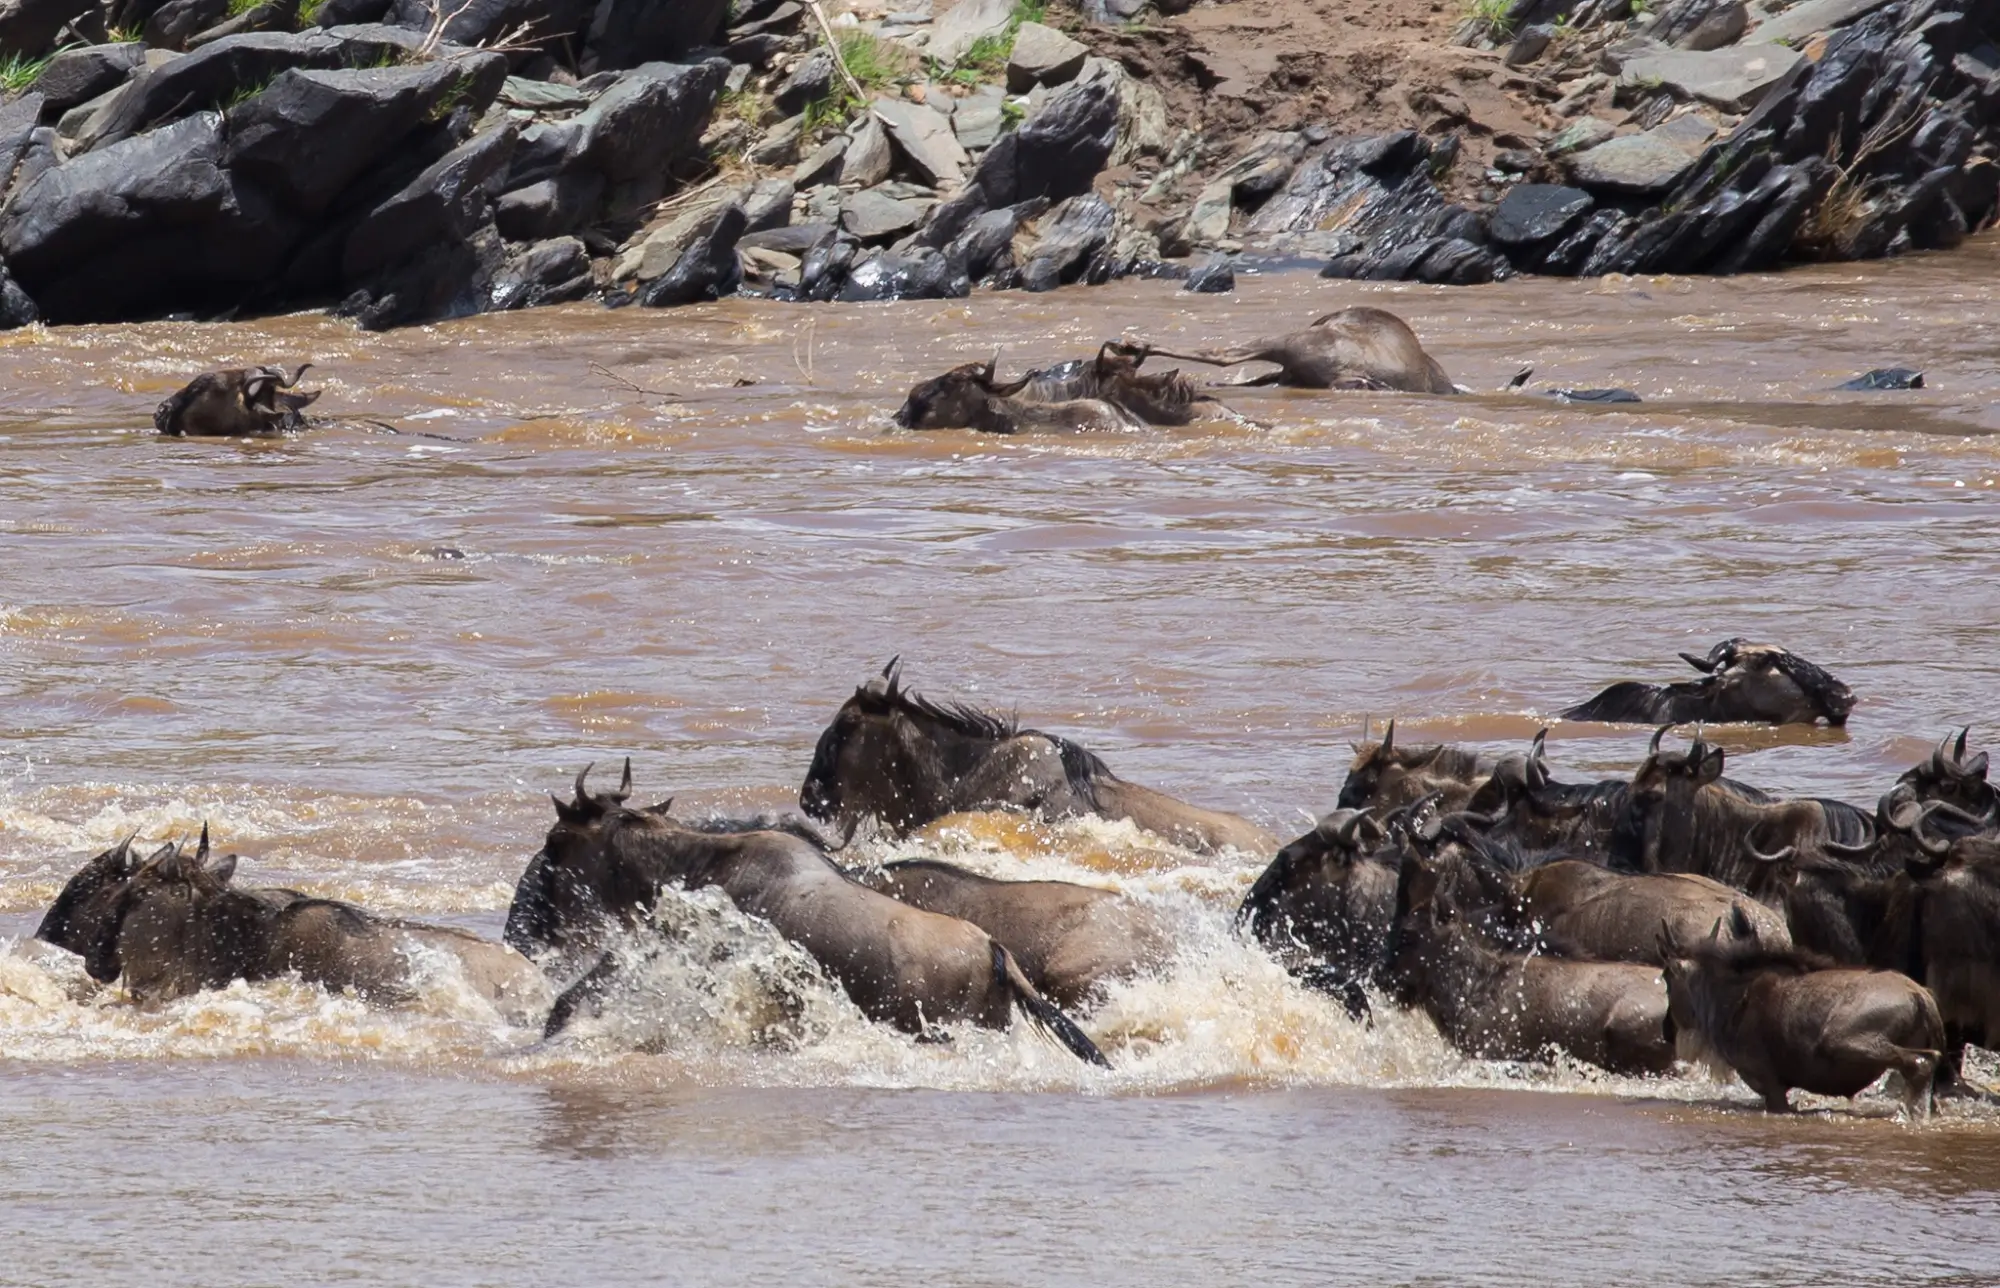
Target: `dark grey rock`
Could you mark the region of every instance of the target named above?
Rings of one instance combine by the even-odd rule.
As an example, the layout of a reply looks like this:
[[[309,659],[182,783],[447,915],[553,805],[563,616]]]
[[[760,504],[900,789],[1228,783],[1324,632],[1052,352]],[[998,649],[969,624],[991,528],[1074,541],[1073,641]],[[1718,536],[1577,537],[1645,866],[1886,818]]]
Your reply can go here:
[[[1504,246],[1525,245],[1557,237],[1597,204],[1591,195],[1579,189],[1556,185],[1520,184],[1510,189],[1496,208],[1488,230],[1492,240]]]
[[[741,281],[741,266],[735,248],[746,230],[746,215],[741,205],[733,203],[722,207],[709,218],[672,268],[664,275],[648,284],[641,292],[640,303],[653,307],[677,306],[731,294]]]
[[[1233,264],[1226,256],[1214,256],[1189,274],[1182,289],[1187,292],[1207,294],[1232,292],[1236,283]]]
[[[543,180],[503,194],[494,204],[494,222],[503,236],[512,241],[536,241],[558,237],[588,224],[598,208],[606,186],[602,175],[581,170]]]
[[[1026,93],[1037,85],[1057,85],[1069,82],[1080,72],[1089,53],[1088,47],[1059,31],[1038,22],[1024,22],[1018,27],[1006,69],[1008,90],[1017,94]]]
[[[4,264],[0,264],[0,331],[14,329],[39,321],[39,312],[33,301],[7,273]]]
[[[1011,206],[977,215],[946,248],[945,255],[973,280],[982,279],[995,270],[1012,268],[1012,241],[1021,220],[1020,212]]]
[[[1116,214],[1104,200],[1092,193],[1070,198],[1052,209],[1038,223],[1036,240],[1021,270],[1021,287],[1030,291],[1044,291],[1084,279],[1094,258],[1110,246],[1115,230]]]
[[[99,97],[123,83],[143,61],[145,48],[134,41],[67,49],[56,54],[29,88],[44,97],[44,111],[57,116],[78,105]]]
[[[472,69],[444,62],[360,70],[284,71],[263,92],[230,109],[226,117],[229,142],[224,162],[235,172],[251,178],[284,203],[306,214],[317,214],[399,140],[429,119],[451,96],[463,94],[476,77]],[[483,111],[486,103],[468,103],[473,111]]]
[[[31,91],[0,107],[0,211],[4,211],[9,182],[36,129],[43,105],[42,96]]]
[[[228,18],[229,0],[165,0],[146,21],[142,33],[144,41],[151,49],[180,50],[190,47],[191,39]]]
[[[1503,56],[1505,66],[1516,67],[1528,65],[1539,59],[1547,49],[1555,34],[1555,28],[1548,24],[1537,24],[1522,29],[1515,37]]]
[[[838,181],[841,175],[842,162],[851,142],[845,135],[837,135],[823,143],[794,168],[791,179],[796,189],[804,189]]]
[[[1610,404],[1640,404],[1643,400],[1634,392],[1620,388],[1552,388],[1542,391],[1541,395],[1563,403]]]
[[[623,74],[571,123],[578,130],[571,164],[583,165],[604,175],[612,187],[611,204],[615,212],[656,201],[666,190],[669,165],[694,151],[728,74],[728,65],[718,58],[692,65],[647,63]]]
[[[970,293],[970,283],[966,275],[937,250],[921,246],[898,252],[884,252],[855,265],[850,269],[836,299],[847,302],[859,302],[904,299],[938,299],[961,298]]]
[[[1683,99],[1695,99],[1730,112],[1744,112],[1755,106],[1765,94],[1797,70],[1805,55],[1779,45],[1748,45],[1703,51],[1661,50],[1625,61],[1618,80],[1621,88],[1662,88]]]
[[[823,223],[805,223],[748,232],[738,241],[739,250],[763,249],[801,257],[821,240],[832,237],[837,231],[834,225]]]
[[[648,63],[677,60],[697,49],[715,44],[728,14],[728,0],[597,0],[585,37],[582,65],[586,73],[604,70],[623,70]]]
[[[164,120],[190,112],[219,109],[228,105],[241,91],[269,83],[286,70],[331,70],[351,61],[351,43],[326,32],[315,30],[304,33],[253,33],[223,38],[183,57],[141,69],[77,141],[85,151],[121,141]]]
[[[386,16],[393,0],[325,0],[314,15],[313,27],[332,28],[351,25],[378,23]]]
[[[842,204],[841,225],[848,234],[864,244],[887,241],[916,227],[921,222],[923,211],[914,204],[892,198],[875,189],[868,189],[848,197]]]
[[[579,300],[589,293],[592,284],[590,258],[586,246],[574,237],[563,237],[538,242],[511,255],[500,270],[490,289],[490,307],[498,311]]]
[[[824,302],[836,298],[861,248],[857,242],[836,232],[831,232],[807,249],[802,262],[798,292],[801,298]]]
[[[802,112],[808,104],[825,97],[831,92],[836,73],[832,57],[823,47],[815,50],[799,63],[774,93],[773,102],[777,109],[786,116]]]
[[[1742,0],[1667,0],[1642,31],[1645,36],[1660,43],[1683,49],[1699,51],[1717,49],[1737,42],[1748,27],[1748,11]]]
[[[491,222],[491,189],[503,177],[518,135],[509,125],[467,141],[430,166],[397,193],[371,210],[348,236],[342,256],[342,275],[351,285],[360,286],[383,271],[442,246],[465,241],[477,229]]]
[[[427,33],[437,18],[436,4],[445,3],[444,42],[469,47],[482,44],[525,26],[539,39],[553,41],[578,31],[593,13],[589,0],[448,0],[394,0],[387,10],[387,24]]]
[[[1109,159],[1118,132],[1118,98],[1115,75],[1087,73],[1050,95],[1039,111],[1012,134],[1005,135],[982,156],[973,176],[993,208],[1039,197],[1057,202],[1087,192]]]
[[[755,233],[783,226],[789,222],[796,191],[794,184],[789,180],[781,178],[760,180],[752,188],[744,202],[747,231]]]
[[[224,141],[220,115],[202,112],[157,130],[59,164],[48,164],[19,185],[0,229],[0,258],[48,319],[59,324],[229,310],[272,275],[302,230],[257,191],[222,168]]]
[[[933,188],[959,183],[969,158],[953,133],[948,118],[927,105],[883,97],[871,103],[871,113],[881,122],[896,150],[909,164],[918,176]],[[855,167],[844,164],[844,177],[855,178],[846,173]]]
[[[93,0],[0,0],[0,54],[17,54],[27,58],[37,57],[49,51],[65,25],[94,8]]]

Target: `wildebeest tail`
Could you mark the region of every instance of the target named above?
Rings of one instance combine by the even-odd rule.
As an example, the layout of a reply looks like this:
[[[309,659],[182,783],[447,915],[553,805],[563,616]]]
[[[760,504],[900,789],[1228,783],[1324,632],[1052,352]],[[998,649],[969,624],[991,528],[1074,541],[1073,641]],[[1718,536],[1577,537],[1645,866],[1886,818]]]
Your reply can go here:
[[[1058,1008],[1041,995],[1021,970],[1013,955],[997,941],[991,941],[994,980],[1010,990],[1018,1006],[1039,1029],[1051,1035],[1082,1061],[1109,1069],[1110,1063],[1087,1034]]]

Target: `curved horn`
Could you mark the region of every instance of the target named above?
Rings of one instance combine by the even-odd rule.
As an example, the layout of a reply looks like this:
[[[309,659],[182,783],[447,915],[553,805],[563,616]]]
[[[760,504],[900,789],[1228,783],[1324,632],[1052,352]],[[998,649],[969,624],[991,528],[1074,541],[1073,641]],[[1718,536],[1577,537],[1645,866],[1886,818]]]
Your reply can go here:
[[[196,856],[197,867],[201,865],[206,859],[210,850],[210,835],[208,822],[204,819]]]
[[[1819,843],[1823,850],[1838,857],[1857,860],[1868,858],[1874,854],[1877,842],[1873,841],[1855,845],[1851,845],[1827,839]]]
[[[1768,853],[1759,849],[1754,839],[1754,835],[1745,839],[1746,848],[1752,857],[1761,862],[1774,864],[1784,862],[1795,856],[1798,848],[1794,845],[1787,845],[1774,852]]]
[[[1712,674],[1715,669],[1715,663],[1706,657],[1694,655],[1686,652],[1680,652],[1679,656],[1691,666],[1705,674]]]
[[[122,864],[130,858],[131,847],[135,841],[138,833],[136,829],[111,850],[111,857]]]
[[[1929,802],[1918,808],[1907,829],[1907,833],[1915,844],[1928,855],[1940,859],[1949,853],[1952,843],[1947,839],[1927,836],[1923,824],[1936,812],[1941,802]]]
[[[1953,756],[1954,760],[1962,762],[1965,756],[1969,731],[1969,725],[1961,728],[1956,739]]]
[[[280,388],[289,389],[297,385],[304,373],[315,365],[309,361],[301,364],[288,378],[284,377],[282,368],[278,369],[280,373],[278,384]]]
[[[1393,753],[1394,748],[1395,722],[1393,717],[1388,723],[1380,749],[1380,754],[1385,757]]]
[[[1941,776],[1949,775],[1952,766],[1947,749],[1953,736],[1948,732],[1934,750],[1930,761],[1933,772]]]
[[[1663,737],[1674,727],[1671,723],[1661,726],[1656,729],[1648,745],[1648,755],[1653,756],[1659,754]]]
[[[574,788],[575,802],[581,803],[589,799],[586,786],[587,775],[594,766],[594,762],[589,762],[579,772],[575,779]]]
[[[620,785],[617,791],[608,794],[612,800],[622,802],[629,797],[632,786],[631,760],[628,755],[624,761],[623,772]]]
[[[900,683],[900,654],[892,657],[887,665],[883,669],[881,678],[886,681],[888,693],[892,696],[898,694]]]
[[[1529,754],[1530,759],[1544,759],[1546,738],[1549,731],[1549,727],[1543,726],[1532,739]]]

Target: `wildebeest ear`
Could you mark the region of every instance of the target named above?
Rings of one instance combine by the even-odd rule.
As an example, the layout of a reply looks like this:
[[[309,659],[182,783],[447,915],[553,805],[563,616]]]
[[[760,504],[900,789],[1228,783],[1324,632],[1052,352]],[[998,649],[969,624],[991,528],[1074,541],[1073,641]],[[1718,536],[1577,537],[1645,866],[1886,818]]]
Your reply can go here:
[[[668,815],[671,809],[674,798],[670,797],[654,805],[644,808],[642,812],[649,814],[663,817]]]
[[[229,884],[237,868],[238,856],[233,853],[213,860],[204,865],[203,872],[204,876],[218,886],[225,886]]]
[[[589,816],[589,811],[565,801],[551,793],[550,798],[560,821],[567,824],[576,824],[585,821]]]
[[[1988,753],[1981,751],[1969,760],[1961,762],[1959,768],[1961,776],[1968,778],[1984,781],[1987,775],[1989,762]]]
[[[210,835],[208,822],[204,820],[195,859],[197,866],[205,866],[210,852]]]
[[[1754,934],[1754,928],[1744,907],[1739,903],[1732,902],[1729,919],[1731,935],[1735,938],[1751,938]]]
[[[1696,771],[1696,785],[1706,785],[1718,781],[1722,776],[1725,758],[1724,750],[1720,747],[1709,748]]]
[[[1711,942],[1719,942],[1721,936],[1722,924],[1722,919],[1718,917],[1713,926],[1707,938]]]

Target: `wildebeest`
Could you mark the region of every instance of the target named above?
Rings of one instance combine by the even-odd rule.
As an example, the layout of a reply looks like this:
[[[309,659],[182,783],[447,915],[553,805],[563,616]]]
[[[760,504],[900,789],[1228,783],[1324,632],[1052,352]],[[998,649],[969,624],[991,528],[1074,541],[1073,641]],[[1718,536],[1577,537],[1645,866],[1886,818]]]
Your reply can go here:
[[[457,929],[376,916],[353,905],[282,890],[239,889],[231,885],[237,857],[210,858],[207,827],[194,854],[169,847],[132,872],[84,953],[87,972],[102,983],[121,981],[135,1000],[156,1004],[238,980],[259,981],[296,973],[305,981],[338,991],[352,990],[372,1002],[395,1005],[413,1000],[419,953],[430,950],[455,958],[466,984],[514,1019],[547,1005],[547,985],[530,961],[503,946]]]
[[[1252,362],[1277,363],[1278,372],[1248,383],[1273,384],[1317,389],[1397,390],[1416,393],[1453,394],[1458,390],[1437,361],[1425,352],[1413,331],[1400,317],[1380,309],[1358,306],[1320,316],[1303,330],[1227,348],[1185,352],[1168,350],[1145,342],[1128,342],[1128,347],[1141,357],[1158,356],[1218,366],[1231,366]]]
[[[1705,657],[1681,652],[1680,656],[1705,676],[1700,680],[1659,685],[1627,681],[1614,684],[1589,700],[1560,713],[1563,719],[1617,723],[1678,724],[1695,722],[1812,723],[1823,718],[1830,726],[1843,726],[1855,702],[1851,691],[1822,668],[1784,649],[1736,637],[1715,645]]]
[[[516,896],[508,918],[508,942],[527,951],[562,942],[566,931],[607,921],[636,928],[656,906],[665,888],[720,888],[742,912],[763,920],[811,956],[868,1017],[920,1036],[940,1025],[967,1021],[992,1029],[1008,1028],[1015,1006],[1081,1059],[1100,1065],[1109,1064],[1085,1033],[1034,987],[1010,952],[985,931],[967,921],[914,908],[859,884],[837,867],[822,849],[794,833],[781,831],[713,832],[684,827],[659,808],[626,809],[630,763],[619,791],[592,795],[579,773],[573,801],[556,800],[557,820]]]
[[[1040,403],[1014,397],[1026,385],[1026,379],[1004,385],[996,382],[993,361],[963,364],[913,387],[893,418],[896,425],[910,429],[966,428],[988,433],[1009,434],[1043,432],[1128,430],[1141,427],[1143,422],[1111,403],[1092,398]]]
[[[1179,370],[1146,375],[1138,369],[1143,352],[1114,340],[1103,344],[1095,357],[1031,372],[1005,389],[1015,397],[1028,403],[1060,403],[1083,399],[1106,402],[1148,425],[1187,425],[1194,420],[1232,415],[1218,399],[1197,389]]]
[[[1483,941],[1438,884],[1436,868],[1414,858],[1405,865],[1399,887],[1390,979],[1401,1002],[1422,1006],[1450,1042],[1465,1054],[1483,1058],[1528,1060],[1544,1058],[1551,1048],[1616,1072],[1663,1073],[1673,1065],[1674,1047],[1665,986],[1658,969],[1626,962],[1588,962],[1500,951]]]
[[[1930,757],[1904,772],[1897,781],[1908,788],[1917,802],[1938,801],[1955,806],[1980,820],[1988,827],[2000,826],[2000,793],[1988,781],[1989,758],[1985,751],[1966,757],[1969,726],[1960,730],[1954,743],[1949,735],[1941,741]]]
[[[1476,788],[1493,770],[1494,760],[1465,749],[1444,744],[1397,746],[1395,739],[1395,721],[1390,721],[1380,742],[1355,745],[1355,755],[1337,797],[1336,807],[1347,810],[1372,809],[1386,813],[1436,792],[1439,810],[1447,812],[1464,808]]]
[[[1236,919],[1294,975],[1307,985],[1341,998],[1351,1018],[1361,1018],[1371,1011],[1365,988],[1383,984],[1403,856],[1397,848],[1382,848],[1389,835],[1377,820],[1364,812],[1342,809],[1321,818],[1312,830],[1281,848],[1240,903]]]
[[[971,922],[1005,945],[1043,996],[1061,1007],[1077,1007],[1102,997],[1102,985],[1160,966],[1173,955],[1172,937],[1165,922],[1147,906],[1115,892],[1063,881],[994,879],[942,861],[918,859],[895,862],[852,873],[857,882],[913,907]]]
[[[45,913],[33,937],[81,956],[87,953],[115,912],[119,900],[132,875],[146,862],[160,860],[178,848],[172,840],[143,860],[131,853],[136,833],[87,861],[65,884]]]
[[[1684,754],[1659,750],[1664,728],[1655,733],[1649,754],[1634,775],[1624,817],[1613,834],[1610,856],[1619,867],[1646,872],[1695,872],[1740,889],[1748,889],[1764,863],[1793,852],[1817,849],[1838,853],[1858,851],[1875,843],[1875,827],[1869,814],[1850,804],[1822,798],[1753,802],[1720,784],[1726,753],[1697,738]]]
[[[1537,930],[1541,948],[1560,957],[1661,965],[1659,932],[1662,925],[1687,942],[1733,912],[1742,912],[1758,942],[1771,949],[1784,949],[1792,942],[1784,919],[1739,891],[1695,874],[1624,874],[1582,861],[1558,860],[1522,874],[1515,880],[1514,916]]]
[[[821,735],[799,797],[801,809],[812,819],[852,828],[870,816],[898,834],[954,812],[1012,808],[1055,820],[1091,815],[1123,820],[1200,853],[1266,851],[1271,841],[1263,831],[1239,816],[1195,806],[1119,778],[1095,755],[1070,740],[1019,726],[1015,721],[957,703],[936,702],[901,688],[897,660],[857,689]]]
[[[248,436],[271,435],[304,427],[303,409],[318,399],[321,391],[289,392],[312,364],[306,362],[288,376],[282,367],[263,366],[204,373],[157,407],[153,420],[159,433],[172,436]]]
[[[1771,1112],[1789,1112],[1789,1091],[1795,1087],[1818,1094],[1853,1097],[1889,1069],[1903,1074],[1905,1107],[1914,1115],[1928,1115],[1933,1083],[1945,1037],[1938,1006],[1924,986],[1898,972],[1837,966],[1797,949],[1773,950],[1758,941],[1740,908],[1691,946],[1661,934],[1674,1024],[1698,1034],[1708,1049],[1734,1069]]]

